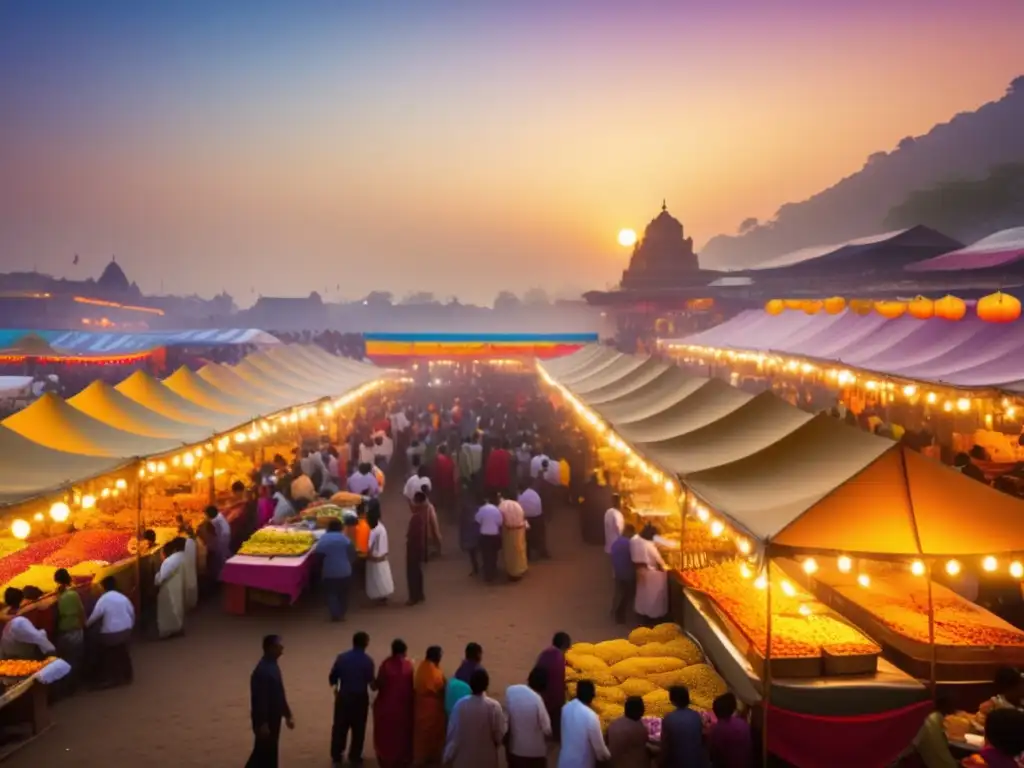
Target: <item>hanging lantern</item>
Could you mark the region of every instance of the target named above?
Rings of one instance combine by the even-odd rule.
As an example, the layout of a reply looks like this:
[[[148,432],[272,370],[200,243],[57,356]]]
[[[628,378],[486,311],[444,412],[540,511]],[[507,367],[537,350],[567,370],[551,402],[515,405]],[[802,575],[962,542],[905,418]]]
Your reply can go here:
[[[978,300],[976,310],[978,317],[985,322],[996,323],[1007,323],[1016,321],[1021,315],[1021,303],[1016,297],[1000,292],[996,292]]]
[[[929,319],[935,316],[935,302],[923,296],[920,295],[908,303],[907,311],[911,316],[917,319],[924,320]]]
[[[786,309],[786,305],[784,301],[780,299],[773,299],[766,302],[765,307],[766,313],[773,316],[777,316],[783,313]]]
[[[831,297],[823,301],[825,312],[831,315],[841,314],[846,307],[846,300],[842,297]]]
[[[786,309],[793,310],[800,310],[803,308],[804,300],[802,299],[784,299],[783,302]]]
[[[895,319],[903,315],[907,309],[906,303],[897,301],[879,301],[874,303],[874,308],[877,313],[888,319]]]
[[[806,314],[811,315],[816,315],[823,309],[823,302],[818,300],[807,300],[803,302],[803,309]]]
[[[855,314],[863,316],[871,313],[873,309],[873,301],[862,299],[854,299],[849,302],[849,307]]]
[[[948,295],[934,302],[934,312],[936,317],[952,321],[962,320],[966,313],[966,303],[961,299],[952,295]]]

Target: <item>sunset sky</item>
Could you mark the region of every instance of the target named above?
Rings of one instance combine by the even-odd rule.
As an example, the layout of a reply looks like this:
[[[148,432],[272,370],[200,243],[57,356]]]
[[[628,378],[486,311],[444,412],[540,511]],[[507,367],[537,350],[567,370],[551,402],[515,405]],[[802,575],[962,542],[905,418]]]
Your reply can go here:
[[[1020,0],[559,0],[396,0],[141,2],[11,0],[0,7],[0,267],[82,277],[98,274],[112,254],[144,291],[212,294],[226,287],[243,306],[261,294],[358,297],[373,289],[430,291],[488,304],[498,290],[542,286],[556,294],[602,287],[617,280],[629,252],[615,242],[620,227],[643,228],[664,199],[699,245],[750,216],[769,219],[781,203],[802,199],[861,167],[867,155],[1002,95],[1012,77],[1024,73],[1024,3]]]

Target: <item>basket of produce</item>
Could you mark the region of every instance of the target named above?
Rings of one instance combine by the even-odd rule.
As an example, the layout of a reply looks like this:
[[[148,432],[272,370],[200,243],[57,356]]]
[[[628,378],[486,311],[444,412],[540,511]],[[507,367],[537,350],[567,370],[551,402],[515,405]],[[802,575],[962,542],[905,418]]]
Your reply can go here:
[[[260,557],[296,557],[304,555],[311,549],[315,542],[315,538],[310,532],[302,531],[261,530],[257,532],[244,543],[239,550],[238,554],[242,555]]]
[[[5,678],[22,678],[29,677],[37,673],[50,663],[55,660],[55,657],[49,657],[41,661],[13,659],[0,660],[0,677]]]
[[[364,501],[361,495],[345,491],[341,491],[330,497],[330,504],[342,507],[356,507]]]
[[[332,519],[336,519],[343,520],[346,513],[355,514],[353,510],[344,508],[332,503],[326,503],[315,506],[307,507],[304,519],[315,521],[317,528],[326,528]]]

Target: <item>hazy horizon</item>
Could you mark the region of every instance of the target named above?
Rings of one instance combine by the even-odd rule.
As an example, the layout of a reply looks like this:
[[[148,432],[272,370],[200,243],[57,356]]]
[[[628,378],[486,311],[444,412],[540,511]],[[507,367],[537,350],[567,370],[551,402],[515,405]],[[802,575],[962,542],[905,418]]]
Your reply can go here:
[[[663,200],[699,246],[751,216],[768,220],[782,203],[803,199],[862,167],[866,156],[1000,96],[1024,65],[1017,38],[1024,27],[1024,4],[1016,0],[864,0],[860,3],[732,0],[701,8],[694,3],[575,1],[487,5],[444,0],[373,5],[271,2],[142,4],[98,1],[89,3],[45,2],[0,5],[0,269],[41,271],[69,278],[97,277],[112,255],[145,292],[212,295],[225,288],[244,306],[259,294],[356,298],[378,288],[400,296],[417,290],[488,305],[500,289],[524,292],[537,285],[559,296],[616,282],[630,252],[615,243],[619,228],[643,229]]]

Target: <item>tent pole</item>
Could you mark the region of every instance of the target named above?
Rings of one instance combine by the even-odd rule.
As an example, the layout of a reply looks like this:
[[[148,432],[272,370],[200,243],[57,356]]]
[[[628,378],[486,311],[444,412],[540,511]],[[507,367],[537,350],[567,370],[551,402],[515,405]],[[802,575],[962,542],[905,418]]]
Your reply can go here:
[[[134,570],[134,575],[136,587],[134,591],[135,598],[133,602],[137,615],[141,615],[142,589],[141,561],[142,557],[140,547],[144,530],[144,523],[142,511],[143,489],[144,479],[141,475],[143,464],[141,458],[138,463],[137,478],[137,491],[136,498],[137,506],[136,554]]]
[[[933,700],[937,693],[937,652],[935,640],[935,617],[933,597],[932,570],[934,563],[931,563],[927,571],[928,575],[927,591],[928,599],[928,627],[930,651],[929,665],[930,669],[929,673],[930,677],[929,684]]]
[[[762,765],[768,765],[769,755],[768,741],[770,694],[771,689],[772,671],[771,657],[772,651],[772,601],[771,597],[772,587],[770,579],[771,575],[771,557],[766,557],[765,562],[766,582],[767,636],[766,634],[764,673],[762,683]]]
[[[217,450],[216,445],[214,450],[211,454],[211,460],[210,475],[208,479],[208,503],[215,506],[216,500],[215,478]]]

